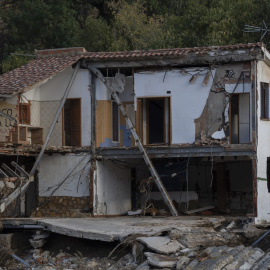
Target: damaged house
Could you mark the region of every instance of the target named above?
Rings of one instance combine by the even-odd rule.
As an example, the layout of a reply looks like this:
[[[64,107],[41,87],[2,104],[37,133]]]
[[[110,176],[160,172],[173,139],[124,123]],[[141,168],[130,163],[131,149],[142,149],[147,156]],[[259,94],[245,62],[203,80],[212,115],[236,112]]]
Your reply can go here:
[[[86,52],[84,48],[71,48],[36,51],[36,58],[23,66],[0,76],[0,125],[1,163],[5,164],[0,172],[2,188],[9,183],[10,194],[2,194],[1,209],[3,215],[43,216],[70,217],[77,211],[89,213],[93,216],[113,216],[124,215],[131,210],[156,208],[159,213],[170,213],[175,216],[199,208],[213,208],[214,213],[253,216],[257,223],[270,222],[270,141],[269,87],[270,77],[270,55],[262,43],[236,45],[123,52]]]

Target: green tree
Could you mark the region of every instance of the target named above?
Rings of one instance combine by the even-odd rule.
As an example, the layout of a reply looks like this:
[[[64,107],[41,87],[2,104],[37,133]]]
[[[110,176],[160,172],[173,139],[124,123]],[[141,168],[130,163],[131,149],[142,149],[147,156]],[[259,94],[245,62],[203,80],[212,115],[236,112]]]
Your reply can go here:
[[[73,46],[75,44],[79,30],[79,26],[74,17],[75,12],[67,1],[63,0],[56,1],[50,0],[25,0],[19,2],[16,6],[7,10],[1,15],[6,25],[6,32],[4,35],[4,54],[2,59],[8,57],[13,52],[18,51],[26,53],[33,53],[35,49],[45,49],[65,47]]]
[[[91,15],[86,19],[85,23],[78,40],[77,46],[81,46],[85,47],[88,51],[107,51],[111,49],[111,46],[113,39],[112,29],[102,17],[95,17]]]
[[[112,10],[113,18],[112,27],[114,38],[111,46],[112,50],[127,50],[142,49],[157,48],[161,46],[162,40],[162,31],[161,24],[162,26],[163,17],[159,16],[147,16],[146,9],[143,4],[144,2],[138,0],[132,3],[129,3],[125,1],[120,1],[119,3],[112,5]]]

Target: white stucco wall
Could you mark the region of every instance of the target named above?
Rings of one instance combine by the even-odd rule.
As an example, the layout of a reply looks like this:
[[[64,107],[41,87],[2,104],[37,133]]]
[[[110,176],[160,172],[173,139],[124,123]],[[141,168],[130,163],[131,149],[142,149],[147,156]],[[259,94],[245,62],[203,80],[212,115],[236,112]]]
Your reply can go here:
[[[61,155],[55,154],[51,156],[45,155],[44,154],[38,167],[39,175],[38,173],[39,183],[39,196],[43,197],[56,196],[67,196],[80,197],[89,196],[89,180],[88,176],[90,168],[90,155],[79,155],[71,154],[63,156]]]
[[[46,137],[53,119],[53,117],[57,111],[58,107],[66,89],[74,70],[70,67],[56,75],[40,86],[29,91],[23,94],[26,98],[34,103],[40,102],[40,105],[34,105],[32,115],[35,123],[39,123],[44,129],[44,137]],[[91,113],[90,105],[91,101],[89,89],[90,81],[90,75],[88,70],[80,69],[77,74],[69,93],[68,98],[81,98],[81,122],[82,146],[90,145],[91,137],[91,121],[90,123]],[[61,146],[62,142],[62,115],[60,115],[51,139],[48,145],[54,145]],[[38,122],[37,118],[37,111],[39,109],[40,118]]]
[[[128,210],[131,210],[131,172],[129,169],[125,170],[121,169],[116,166],[110,161],[105,160],[103,161],[97,161],[96,182],[94,185],[94,215],[117,215],[126,214]]]
[[[270,83],[270,67],[260,60],[257,65],[257,116],[258,134],[257,157],[257,207],[258,215],[255,222],[259,223],[266,222],[264,221],[270,222],[270,194],[268,191],[266,178],[267,178],[266,168],[267,162],[267,157],[270,157],[270,142],[269,138],[270,130],[270,121],[260,120],[261,109],[260,98],[261,98],[260,93],[260,82]]]
[[[197,78],[193,84],[189,82],[193,74],[198,72],[190,70],[188,74],[183,74],[178,70],[167,71],[163,70],[164,71],[146,72],[134,73],[134,89],[135,93],[134,102],[137,98],[150,97],[171,97],[171,110],[172,132],[172,144],[185,143],[193,143],[195,139],[195,126],[194,119],[200,117],[206,103],[213,81],[211,75],[206,86],[202,86],[207,70],[203,71]],[[171,91],[171,94],[167,94],[167,91]],[[216,72],[212,71],[214,77],[215,73]]]

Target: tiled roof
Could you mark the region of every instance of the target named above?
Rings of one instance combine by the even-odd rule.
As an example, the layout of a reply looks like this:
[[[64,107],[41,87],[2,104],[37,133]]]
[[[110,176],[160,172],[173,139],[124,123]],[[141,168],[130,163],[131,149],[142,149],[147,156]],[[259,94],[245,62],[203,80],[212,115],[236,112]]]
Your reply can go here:
[[[220,46],[186,48],[165,49],[132,51],[112,52],[85,52],[85,48],[66,48],[56,49],[37,51],[36,54],[38,58],[21,67],[0,75],[0,95],[7,95],[5,96],[13,95],[31,88],[47,79],[75,63],[80,59],[85,59],[91,61],[104,61],[109,60],[124,61],[146,59],[155,59],[158,57],[183,57],[191,55],[193,56],[214,53],[220,53],[223,51],[236,51],[247,50],[252,53],[255,48],[259,48],[264,46],[263,43],[250,43],[248,44],[243,44]]]
[[[70,66],[78,61],[82,56],[66,56],[63,57],[38,58],[22,66],[4,74],[0,75],[0,95],[12,95],[16,93],[20,92],[34,85],[43,81]]]
[[[140,59],[140,58],[163,57],[161,56],[170,57],[178,57],[185,56],[193,52],[196,55],[202,55],[210,52],[225,51],[229,51],[245,49],[249,49],[252,51],[257,47],[264,47],[263,43],[259,42],[258,43],[240,44],[234,45],[218,46],[204,47],[182,48],[167,49],[145,50],[128,51],[116,52],[89,52],[83,53],[83,57],[86,59],[100,60],[107,59],[122,60],[126,59],[135,58]]]

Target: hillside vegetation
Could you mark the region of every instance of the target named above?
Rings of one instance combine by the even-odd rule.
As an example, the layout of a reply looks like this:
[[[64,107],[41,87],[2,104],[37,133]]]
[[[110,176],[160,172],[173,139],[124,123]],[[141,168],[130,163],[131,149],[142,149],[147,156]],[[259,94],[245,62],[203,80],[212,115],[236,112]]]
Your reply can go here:
[[[263,19],[270,28],[270,0],[238,0],[234,1],[224,0],[111,0],[14,0],[14,5],[2,11],[0,15],[5,24],[5,30],[3,34],[0,51],[1,72],[5,72],[29,61],[30,57],[11,55],[9,53],[33,54],[35,49],[45,49],[77,46],[84,47],[89,51],[107,51],[145,49],[206,46],[255,42],[260,41],[261,33],[244,33],[244,24],[263,26]],[[270,38],[269,33],[264,40],[266,44]]]

